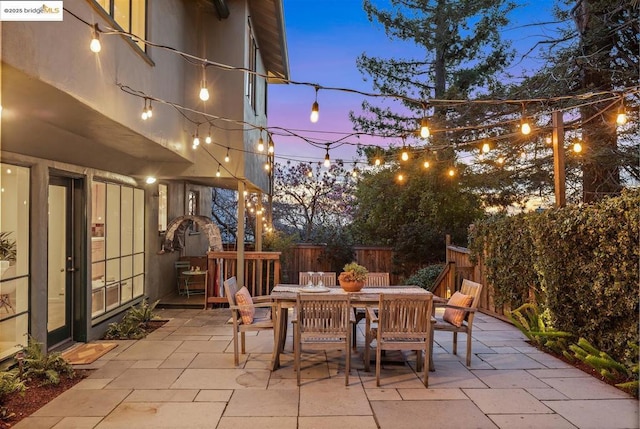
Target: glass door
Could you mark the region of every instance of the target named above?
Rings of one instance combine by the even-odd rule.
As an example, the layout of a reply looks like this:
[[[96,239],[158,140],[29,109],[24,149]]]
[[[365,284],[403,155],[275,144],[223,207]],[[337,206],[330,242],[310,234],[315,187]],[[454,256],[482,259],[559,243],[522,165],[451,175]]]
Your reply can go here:
[[[71,338],[71,327],[72,295],[75,268],[72,242],[73,235],[72,222],[73,218],[72,201],[73,196],[72,187],[72,179],[67,178],[51,177],[49,186],[48,209],[48,309],[47,316],[48,348]]]

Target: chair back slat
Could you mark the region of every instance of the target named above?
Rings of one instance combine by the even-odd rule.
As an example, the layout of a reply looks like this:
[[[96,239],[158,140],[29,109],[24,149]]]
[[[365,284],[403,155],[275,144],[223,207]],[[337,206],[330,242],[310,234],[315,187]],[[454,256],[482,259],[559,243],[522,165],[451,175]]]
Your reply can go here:
[[[330,295],[298,294],[297,301],[297,321],[300,331],[303,336],[329,337],[335,337],[344,338],[349,327],[351,310],[349,295]]]
[[[370,287],[382,287],[390,285],[389,272],[369,272],[365,281],[365,286]]]
[[[227,296],[228,302],[230,306],[235,306],[236,304],[235,296],[238,290],[239,290],[235,276],[234,276],[224,281],[224,285],[225,295]]]
[[[473,296],[473,300],[469,308],[475,309],[478,307],[480,299],[482,287],[482,284],[474,282],[465,278],[461,286],[460,292],[465,295]],[[471,317],[473,317],[473,313],[467,312],[465,316],[465,320],[467,320]]]
[[[430,334],[433,296],[429,294],[380,294],[378,317],[379,331],[382,339],[408,339],[427,338]]]
[[[336,286],[337,276],[335,272],[323,272],[322,276],[320,276],[315,272],[311,277],[308,272],[299,272],[299,285],[303,285],[303,286],[308,284],[310,279],[311,279],[315,285],[320,277],[321,277],[324,286]]]

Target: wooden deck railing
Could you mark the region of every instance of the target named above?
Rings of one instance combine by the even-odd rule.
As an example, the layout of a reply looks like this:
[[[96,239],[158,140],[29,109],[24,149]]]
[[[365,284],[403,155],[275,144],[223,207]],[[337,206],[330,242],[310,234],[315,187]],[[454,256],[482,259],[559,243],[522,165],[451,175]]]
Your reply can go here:
[[[447,297],[447,293],[452,294],[459,289],[463,279],[468,279],[483,284],[480,301],[478,308],[482,311],[490,314],[501,319],[506,320],[505,313],[506,307],[499,307],[495,306],[493,287],[487,280],[484,274],[484,265],[481,257],[475,265],[471,261],[469,249],[451,244],[449,235],[446,239],[446,264],[445,268],[436,281],[433,292],[436,296]]]
[[[280,282],[281,269],[280,262],[281,252],[265,252],[245,251],[244,256],[244,265],[243,270],[244,284],[253,296],[268,295],[276,284]],[[237,256],[237,251],[207,252],[209,274],[212,279],[209,283],[206,294],[206,306],[217,303],[227,303],[227,298],[223,296],[223,290],[222,285],[225,280],[233,276],[238,277]]]

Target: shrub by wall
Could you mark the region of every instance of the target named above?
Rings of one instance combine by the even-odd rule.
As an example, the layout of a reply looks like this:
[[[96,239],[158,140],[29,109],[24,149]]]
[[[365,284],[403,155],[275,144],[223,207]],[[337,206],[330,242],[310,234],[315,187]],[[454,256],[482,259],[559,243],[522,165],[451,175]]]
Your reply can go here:
[[[638,312],[639,308],[638,281],[640,254],[640,190],[625,191],[620,197],[610,198],[592,205],[579,205],[510,217],[493,218],[477,223],[471,235],[471,249],[476,258],[484,248],[487,283],[493,284],[496,292],[496,301],[510,302],[513,309],[528,300],[529,289],[538,292],[539,304],[549,309],[554,328],[572,333],[577,337],[584,337],[595,346],[618,359],[623,359],[628,341],[638,344]]]

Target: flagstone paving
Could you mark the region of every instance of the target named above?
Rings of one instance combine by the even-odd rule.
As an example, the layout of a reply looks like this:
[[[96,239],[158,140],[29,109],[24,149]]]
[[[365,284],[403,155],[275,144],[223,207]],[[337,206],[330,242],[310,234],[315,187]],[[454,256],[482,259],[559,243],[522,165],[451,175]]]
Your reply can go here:
[[[561,361],[528,345],[523,335],[511,325],[483,314],[477,316],[474,325],[472,366],[464,366],[466,340],[460,335],[458,356],[452,355],[451,333],[436,332],[434,350],[435,371],[429,374],[429,387],[425,388],[415,370],[415,358],[389,352],[381,374],[381,387],[376,386],[374,372],[364,372],[362,326],[359,325],[358,351],[352,354],[352,368],[348,386],[344,386],[344,366],[341,353],[303,353],[302,385],[297,387],[290,336],[281,359],[282,367],[274,372],[269,371],[273,334],[265,331],[247,335],[247,355],[241,355],[239,367],[233,365],[232,327],[226,323],[229,317],[228,309],[204,310],[157,310],[159,316],[171,320],[145,339],[137,341],[118,341],[118,346],[95,362],[78,368],[95,369],[90,376],[18,424],[14,428],[90,428],[105,429],[128,428],[236,428],[289,429],[457,428],[596,428],[601,429],[638,428],[638,401],[620,390],[601,382]]]

